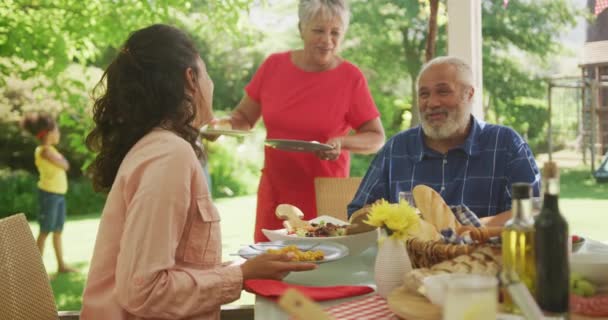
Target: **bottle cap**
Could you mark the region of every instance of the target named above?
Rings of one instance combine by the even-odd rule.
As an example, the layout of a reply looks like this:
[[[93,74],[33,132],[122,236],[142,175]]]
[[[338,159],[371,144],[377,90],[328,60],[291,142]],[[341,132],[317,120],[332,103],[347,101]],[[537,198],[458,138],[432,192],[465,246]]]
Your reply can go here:
[[[517,199],[527,199],[531,197],[531,191],[530,184],[526,183],[513,183],[512,186],[512,198]]]

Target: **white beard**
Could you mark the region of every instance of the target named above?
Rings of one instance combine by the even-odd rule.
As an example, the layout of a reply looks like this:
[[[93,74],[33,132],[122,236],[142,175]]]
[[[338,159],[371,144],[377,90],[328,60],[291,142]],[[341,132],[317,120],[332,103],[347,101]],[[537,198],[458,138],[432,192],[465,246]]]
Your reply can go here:
[[[431,111],[436,112],[446,112],[448,115],[445,123],[437,127],[432,126],[426,119],[427,112],[419,112],[421,122],[421,126],[425,135],[426,135],[432,139],[441,140],[449,138],[456,134],[460,130],[466,127],[469,122],[471,113],[470,112],[470,108],[462,107],[451,111],[445,108],[439,108]]]

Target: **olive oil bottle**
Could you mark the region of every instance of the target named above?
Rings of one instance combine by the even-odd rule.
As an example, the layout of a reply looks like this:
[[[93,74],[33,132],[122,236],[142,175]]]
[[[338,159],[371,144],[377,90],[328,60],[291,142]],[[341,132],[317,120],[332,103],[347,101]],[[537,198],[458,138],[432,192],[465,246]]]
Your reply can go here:
[[[519,279],[528,289],[533,296],[535,294],[536,284],[536,272],[535,249],[534,241],[535,237],[534,221],[531,215],[532,208],[531,197],[531,188],[529,184],[525,183],[514,183],[512,186],[512,218],[505,225],[501,235],[502,241],[502,252],[503,264],[502,273],[505,273],[505,277]],[[509,293],[505,291],[504,296],[504,305],[507,311],[519,313]]]
[[[535,225],[536,232],[535,241],[535,249],[537,276],[536,280],[536,299],[541,309],[550,315],[559,319],[568,319],[570,286],[569,285],[569,242],[568,223],[561,214],[558,206],[559,190],[559,175],[557,165],[553,162],[547,162],[543,169],[543,187],[544,193],[542,209],[536,218]]]

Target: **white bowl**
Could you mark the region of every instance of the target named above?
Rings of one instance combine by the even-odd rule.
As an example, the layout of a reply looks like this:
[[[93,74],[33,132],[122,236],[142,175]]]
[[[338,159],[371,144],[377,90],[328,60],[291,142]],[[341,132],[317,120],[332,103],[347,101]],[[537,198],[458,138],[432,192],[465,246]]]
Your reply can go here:
[[[575,272],[599,287],[603,287],[608,286],[608,253],[592,252],[586,252],[584,253],[579,253],[571,255],[570,264],[570,272]]]
[[[287,234],[287,230],[285,229],[274,230],[262,229],[263,234],[271,241],[286,240],[292,240],[296,239],[302,241],[318,242],[331,241],[345,245],[349,250],[349,255],[357,255],[369,248],[377,243],[378,234],[377,230],[351,235],[328,237],[299,237],[295,235],[291,235]],[[330,216],[320,216],[309,221],[311,222],[318,223],[321,221],[330,222],[337,225],[347,225],[348,223]]]

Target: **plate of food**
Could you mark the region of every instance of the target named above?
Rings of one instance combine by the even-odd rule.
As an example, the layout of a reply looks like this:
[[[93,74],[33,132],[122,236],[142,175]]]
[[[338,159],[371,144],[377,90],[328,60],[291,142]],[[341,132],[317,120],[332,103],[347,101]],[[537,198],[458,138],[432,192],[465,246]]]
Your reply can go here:
[[[270,147],[286,151],[303,152],[326,151],[334,149],[332,146],[315,141],[296,140],[284,139],[266,139],[264,144]]]
[[[285,228],[276,230],[262,229],[263,234],[271,241],[288,240],[296,240],[308,243],[327,242],[335,242],[346,246],[349,250],[349,255],[357,255],[375,244],[378,237],[378,233],[375,227],[367,225],[362,225],[358,218],[365,218],[365,215],[352,215],[350,223],[333,217],[325,215],[306,221],[299,220],[304,215],[297,208],[289,205],[281,205],[277,207],[277,215],[280,219],[284,219]]]
[[[278,240],[280,241],[263,242],[245,246],[238,251],[238,255],[246,259],[254,257],[260,254],[266,253],[275,254],[290,253],[294,256],[293,261],[306,262],[323,263],[338,260],[348,255],[349,251],[347,247],[341,244],[329,241],[318,242],[314,242],[294,240]]]

